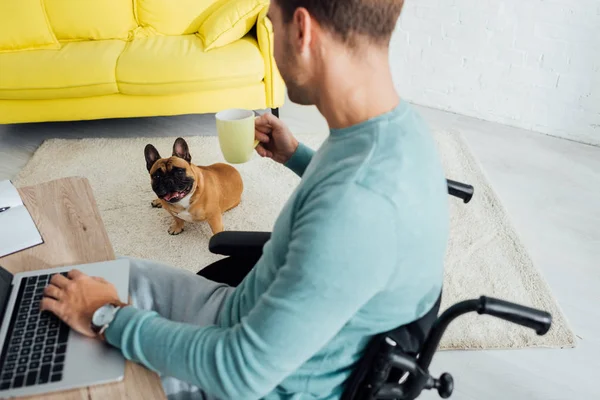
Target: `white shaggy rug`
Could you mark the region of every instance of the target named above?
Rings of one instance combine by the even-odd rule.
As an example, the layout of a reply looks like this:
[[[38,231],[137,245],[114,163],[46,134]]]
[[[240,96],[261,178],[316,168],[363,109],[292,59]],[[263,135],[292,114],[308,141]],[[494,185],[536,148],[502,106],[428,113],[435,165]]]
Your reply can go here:
[[[447,257],[442,309],[459,301],[484,295],[496,297],[546,310],[553,314],[553,327],[546,336],[540,337],[530,330],[485,316],[470,315],[459,318],[448,330],[442,342],[443,349],[474,349],[544,347],[573,347],[575,342],[573,334],[547,286],[532,262],[509,221],[505,212],[458,133],[440,132],[435,134],[448,178],[472,184],[477,190],[471,204],[466,205],[450,197],[452,226]],[[211,231],[206,223],[186,224],[185,231],[180,236],[171,236],[166,232],[172,219],[165,210],[151,208],[150,203],[154,198],[142,151],[147,143],[153,143],[163,156],[170,154],[174,138],[49,140],[42,145],[16,179],[18,187],[69,176],[85,176],[91,182],[104,223],[117,254],[152,259],[195,272],[218,258],[206,250]],[[224,216],[225,230],[270,230],[282,206],[300,180],[293,173],[273,162],[257,158],[238,167],[246,185],[241,205]],[[204,165],[223,161],[216,137],[196,137],[187,138],[194,163]],[[324,140],[323,136],[304,136],[298,138],[315,148]]]

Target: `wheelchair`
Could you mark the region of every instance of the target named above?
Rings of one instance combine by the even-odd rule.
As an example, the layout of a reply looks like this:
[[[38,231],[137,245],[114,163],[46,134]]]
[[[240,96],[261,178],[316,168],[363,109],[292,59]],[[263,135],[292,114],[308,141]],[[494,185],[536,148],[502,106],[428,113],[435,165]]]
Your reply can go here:
[[[442,294],[429,312],[418,320],[373,337],[365,348],[363,356],[358,362],[346,383],[341,400],[412,400],[418,398],[424,390],[436,390],[441,398],[448,398],[453,394],[454,385],[453,376],[445,372],[438,378],[431,376],[428,369],[442,337],[449,324],[459,316],[472,312],[489,315],[532,329],[539,335],[545,335],[551,327],[552,319],[550,313],[497,299],[483,296],[478,299],[466,300],[451,306],[438,317]],[[260,258],[264,244],[270,239],[270,232],[229,232],[225,231],[212,237],[209,244],[209,250],[213,253],[227,256]],[[448,193],[463,200],[465,204],[471,200],[475,192],[472,186],[447,179]]]

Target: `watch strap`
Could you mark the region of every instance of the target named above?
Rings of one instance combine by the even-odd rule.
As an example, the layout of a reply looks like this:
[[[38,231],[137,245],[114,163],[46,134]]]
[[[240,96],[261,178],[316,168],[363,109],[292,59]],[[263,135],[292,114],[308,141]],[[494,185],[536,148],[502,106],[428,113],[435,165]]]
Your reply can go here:
[[[106,325],[102,326],[98,333],[98,335],[102,341],[106,341],[105,334],[106,329],[107,329],[110,324],[110,323],[108,324],[104,324]],[[117,310],[120,309],[120,307],[115,310],[115,315]]]

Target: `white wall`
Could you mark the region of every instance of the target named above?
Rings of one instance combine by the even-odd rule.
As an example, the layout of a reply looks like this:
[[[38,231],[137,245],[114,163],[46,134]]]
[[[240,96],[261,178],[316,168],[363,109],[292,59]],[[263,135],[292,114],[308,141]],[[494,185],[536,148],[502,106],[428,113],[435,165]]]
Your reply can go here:
[[[403,97],[415,103],[589,143],[600,145],[600,0],[406,0],[405,8],[392,41],[391,61],[398,90]]]

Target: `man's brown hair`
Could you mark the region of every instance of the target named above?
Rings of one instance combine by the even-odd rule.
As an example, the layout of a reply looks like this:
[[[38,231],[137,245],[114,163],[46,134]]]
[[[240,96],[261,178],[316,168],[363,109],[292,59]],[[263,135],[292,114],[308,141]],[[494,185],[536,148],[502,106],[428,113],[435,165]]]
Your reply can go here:
[[[345,42],[352,42],[358,36],[362,36],[375,43],[388,43],[394,30],[405,0],[275,0],[282,11],[283,18],[286,23],[291,21],[297,8],[304,8],[318,21],[321,26],[330,30],[336,34]]]

